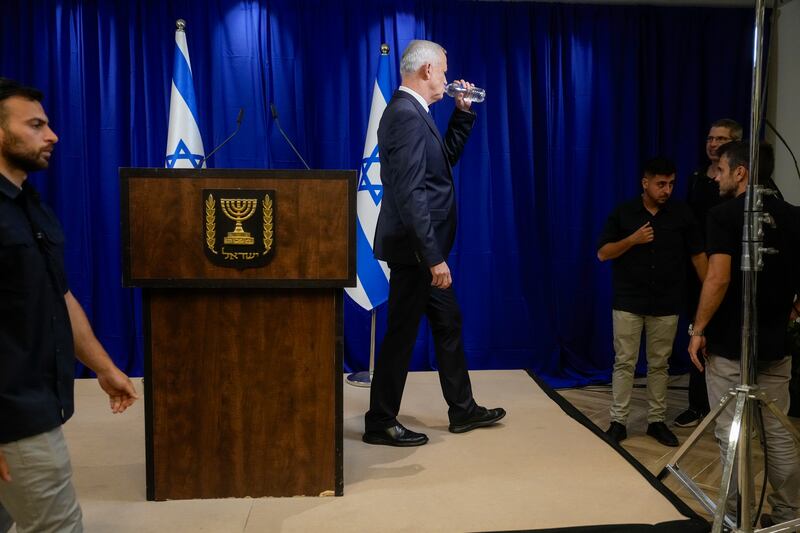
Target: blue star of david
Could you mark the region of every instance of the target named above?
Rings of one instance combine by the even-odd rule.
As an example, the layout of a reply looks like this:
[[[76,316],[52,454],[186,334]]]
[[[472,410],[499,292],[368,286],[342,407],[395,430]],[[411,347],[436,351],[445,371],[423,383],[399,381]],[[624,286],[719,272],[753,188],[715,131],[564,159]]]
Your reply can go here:
[[[192,154],[182,139],[180,139],[178,143],[175,152],[172,154],[165,157],[168,168],[174,168],[177,161],[182,159],[189,160],[194,168],[199,168],[201,162],[204,158],[204,155]]]
[[[378,153],[378,148],[377,144],[371,154],[363,159],[361,163],[361,178],[359,184],[358,191],[365,190],[369,192],[376,206],[381,203],[383,192],[382,183],[374,184],[369,180],[368,171],[373,164],[380,164],[380,159]]]

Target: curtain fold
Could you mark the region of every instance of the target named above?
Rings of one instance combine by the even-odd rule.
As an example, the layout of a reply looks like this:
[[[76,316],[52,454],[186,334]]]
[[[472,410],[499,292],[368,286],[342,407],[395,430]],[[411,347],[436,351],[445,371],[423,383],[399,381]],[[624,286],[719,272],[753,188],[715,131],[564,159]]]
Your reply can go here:
[[[67,237],[66,262],[71,288],[86,309],[98,336],[120,366],[133,375],[143,374],[141,304],[138,291],[121,288],[119,166],[164,166],[175,19],[184,18],[197,95],[200,130],[209,151],[235,129],[238,110],[244,108],[243,131],[208,163],[217,168],[301,168],[272,122],[269,104],[275,103],[282,125],[313,168],[359,168],[381,42],[389,43],[393,87],[398,85],[399,56],[410,38],[427,38],[441,43],[448,51],[449,79],[465,78],[487,90],[487,101],[475,106],[479,118],[456,173],[459,222],[456,244],[449,261],[464,317],[464,342],[471,369],[531,368],[556,386],[608,380],[612,363],[610,267],[595,258],[595,242],[606,217],[617,203],[638,193],[640,163],[659,153],[675,159],[679,170],[676,196],[685,196],[686,177],[703,159],[703,141],[709,122],[725,116],[748,122],[753,15],[750,9],[587,5],[514,2],[207,0],[117,2],[65,0],[6,1],[0,21],[0,74],[43,89],[45,108],[60,139],[49,171],[30,178],[61,217]],[[370,315],[345,298],[345,367],[351,371],[367,368]],[[414,370],[437,367],[428,330],[421,329],[412,363]],[[444,130],[454,103],[448,99],[432,107],[434,119]],[[687,356],[676,348],[672,369],[688,369]],[[385,332],[386,308],[378,308],[378,342]]]

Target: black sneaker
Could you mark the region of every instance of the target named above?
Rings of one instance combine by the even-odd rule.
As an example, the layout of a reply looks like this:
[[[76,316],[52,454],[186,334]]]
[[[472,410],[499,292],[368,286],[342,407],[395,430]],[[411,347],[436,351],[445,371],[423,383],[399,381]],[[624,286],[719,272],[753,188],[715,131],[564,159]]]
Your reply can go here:
[[[692,408],[689,408],[675,418],[674,424],[676,427],[687,428],[698,426],[705,416],[706,415]]]
[[[672,431],[669,430],[664,422],[653,422],[648,425],[647,435],[654,437],[657,441],[663,445],[671,447],[676,447],[679,445],[679,441]]]
[[[627,433],[626,428],[623,424],[616,422],[612,421],[609,428],[605,433],[614,441],[619,444],[619,443],[627,438]]]

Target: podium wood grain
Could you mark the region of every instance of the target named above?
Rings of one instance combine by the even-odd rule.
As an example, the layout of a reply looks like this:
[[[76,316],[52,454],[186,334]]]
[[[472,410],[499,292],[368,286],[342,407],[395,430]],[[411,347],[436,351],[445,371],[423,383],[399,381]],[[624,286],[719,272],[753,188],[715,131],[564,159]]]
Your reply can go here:
[[[273,289],[241,290],[208,290],[198,294],[183,290],[157,290],[147,291],[151,315],[150,350],[161,356],[151,358],[152,402],[152,439],[154,500],[172,499],[259,496],[316,495],[337,489],[335,468],[337,399],[334,386],[341,373],[333,348],[338,340],[334,321],[336,301],[334,290],[319,289],[298,291]]]

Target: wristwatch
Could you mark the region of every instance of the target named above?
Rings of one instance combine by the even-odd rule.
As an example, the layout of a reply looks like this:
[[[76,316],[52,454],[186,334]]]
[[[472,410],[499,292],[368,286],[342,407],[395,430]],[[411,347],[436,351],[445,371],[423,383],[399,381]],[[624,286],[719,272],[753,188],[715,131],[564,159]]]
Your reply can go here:
[[[688,335],[691,336],[697,336],[701,337],[705,335],[703,330],[696,330],[694,329],[694,325],[690,322],[688,329]]]

